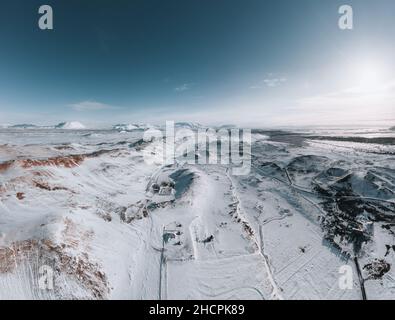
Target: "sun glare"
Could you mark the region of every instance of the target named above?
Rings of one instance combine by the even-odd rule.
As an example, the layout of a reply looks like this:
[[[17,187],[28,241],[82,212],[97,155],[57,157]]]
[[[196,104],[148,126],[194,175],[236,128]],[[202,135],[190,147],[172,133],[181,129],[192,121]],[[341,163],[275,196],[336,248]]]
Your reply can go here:
[[[375,62],[371,61],[362,61],[355,65],[353,73],[354,83],[358,88],[364,91],[371,91],[377,89],[382,85],[383,85],[386,79],[385,72],[386,71],[382,63]]]

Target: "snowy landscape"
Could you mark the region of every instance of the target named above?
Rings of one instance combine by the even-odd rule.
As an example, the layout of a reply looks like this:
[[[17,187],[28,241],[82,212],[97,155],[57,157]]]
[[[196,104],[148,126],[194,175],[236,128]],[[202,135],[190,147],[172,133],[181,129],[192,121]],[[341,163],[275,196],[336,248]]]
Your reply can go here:
[[[0,300],[91,300],[99,311],[97,300],[134,300],[125,307],[135,318],[140,311],[143,317],[248,316],[254,312],[250,299],[260,315],[267,314],[265,300],[395,300],[395,0],[323,0],[182,0],[70,1],[14,0],[1,2],[0,19]],[[347,308],[354,318],[360,306]]]
[[[160,155],[165,147],[163,138],[142,139],[147,128],[165,129],[145,124],[119,124],[107,129],[91,129],[78,122],[67,122],[44,128],[26,124],[14,126],[4,124],[0,130],[0,299],[294,299],[395,299],[395,128],[321,128],[268,130],[251,129],[251,169],[247,175],[232,175],[231,164],[191,164],[180,155],[173,164],[162,164]],[[196,157],[217,157],[217,154],[200,153],[194,138],[175,139],[176,146],[197,150]],[[344,289],[338,284],[344,265],[352,269],[352,286]],[[188,129],[206,133],[207,128],[195,123],[178,123],[175,130]],[[44,274],[54,276],[45,282],[48,287],[42,288],[42,278]]]

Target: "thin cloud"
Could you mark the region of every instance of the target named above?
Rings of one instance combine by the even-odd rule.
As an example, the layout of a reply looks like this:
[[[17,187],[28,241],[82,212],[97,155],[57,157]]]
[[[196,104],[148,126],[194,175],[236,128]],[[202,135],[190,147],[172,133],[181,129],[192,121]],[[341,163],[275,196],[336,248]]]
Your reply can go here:
[[[268,87],[276,87],[287,81],[287,79],[283,77],[279,78],[267,78],[263,80],[264,84]]]
[[[191,89],[191,85],[193,85],[189,83],[185,83],[173,89],[177,92],[183,92]]]
[[[287,80],[287,78],[280,76],[276,76],[276,75],[272,73],[268,73],[266,78],[258,83],[251,86],[249,88],[253,90],[260,89],[267,87],[272,88],[277,87],[286,82]]]
[[[116,109],[116,107],[106,104],[94,101],[93,101],[87,100],[89,101],[84,101],[74,104],[70,105],[71,109],[72,108],[76,111],[99,111],[103,110]]]

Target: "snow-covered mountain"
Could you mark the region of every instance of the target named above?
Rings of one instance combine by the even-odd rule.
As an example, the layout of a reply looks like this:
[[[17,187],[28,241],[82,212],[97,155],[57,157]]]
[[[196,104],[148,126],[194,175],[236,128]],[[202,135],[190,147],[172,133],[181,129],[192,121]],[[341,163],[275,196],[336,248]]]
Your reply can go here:
[[[118,124],[113,126],[113,130],[122,131],[131,131],[139,129],[139,126],[135,124]]]
[[[57,129],[62,129],[73,130],[77,130],[86,129],[86,128],[82,123],[75,121],[71,121],[73,122],[64,122],[60,123],[54,127]]]
[[[38,128],[38,126],[33,124],[15,124],[17,125],[13,125],[9,127],[11,128],[26,129],[33,129]]]
[[[128,131],[141,130],[145,130],[151,128],[153,128],[153,126],[149,124],[139,123],[133,123],[131,124],[117,124],[113,126],[113,130],[122,131]]]

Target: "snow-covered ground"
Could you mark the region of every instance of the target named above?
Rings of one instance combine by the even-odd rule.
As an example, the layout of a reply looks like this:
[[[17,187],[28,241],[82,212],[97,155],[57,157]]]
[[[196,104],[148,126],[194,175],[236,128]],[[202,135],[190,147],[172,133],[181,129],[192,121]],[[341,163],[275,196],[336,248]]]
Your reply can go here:
[[[251,172],[247,175],[235,177],[227,164],[188,164],[180,158],[175,164],[163,165],[155,161],[146,161],[147,156],[157,159],[159,151],[163,149],[163,140],[157,139],[147,142],[142,139],[143,132],[138,125],[118,125],[114,130],[0,129],[0,299],[309,299],[362,299],[364,292],[368,299],[395,299],[395,270],[393,264],[395,253],[395,149],[393,132],[386,130],[314,130],[296,132],[253,130]],[[345,264],[352,269],[352,288],[344,289],[339,286],[340,272]],[[53,289],[43,282],[53,272]],[[192,139],[181,139],[178,144],[195,146]],[[184,125],[178,127],[196,129],[198,125]]]

